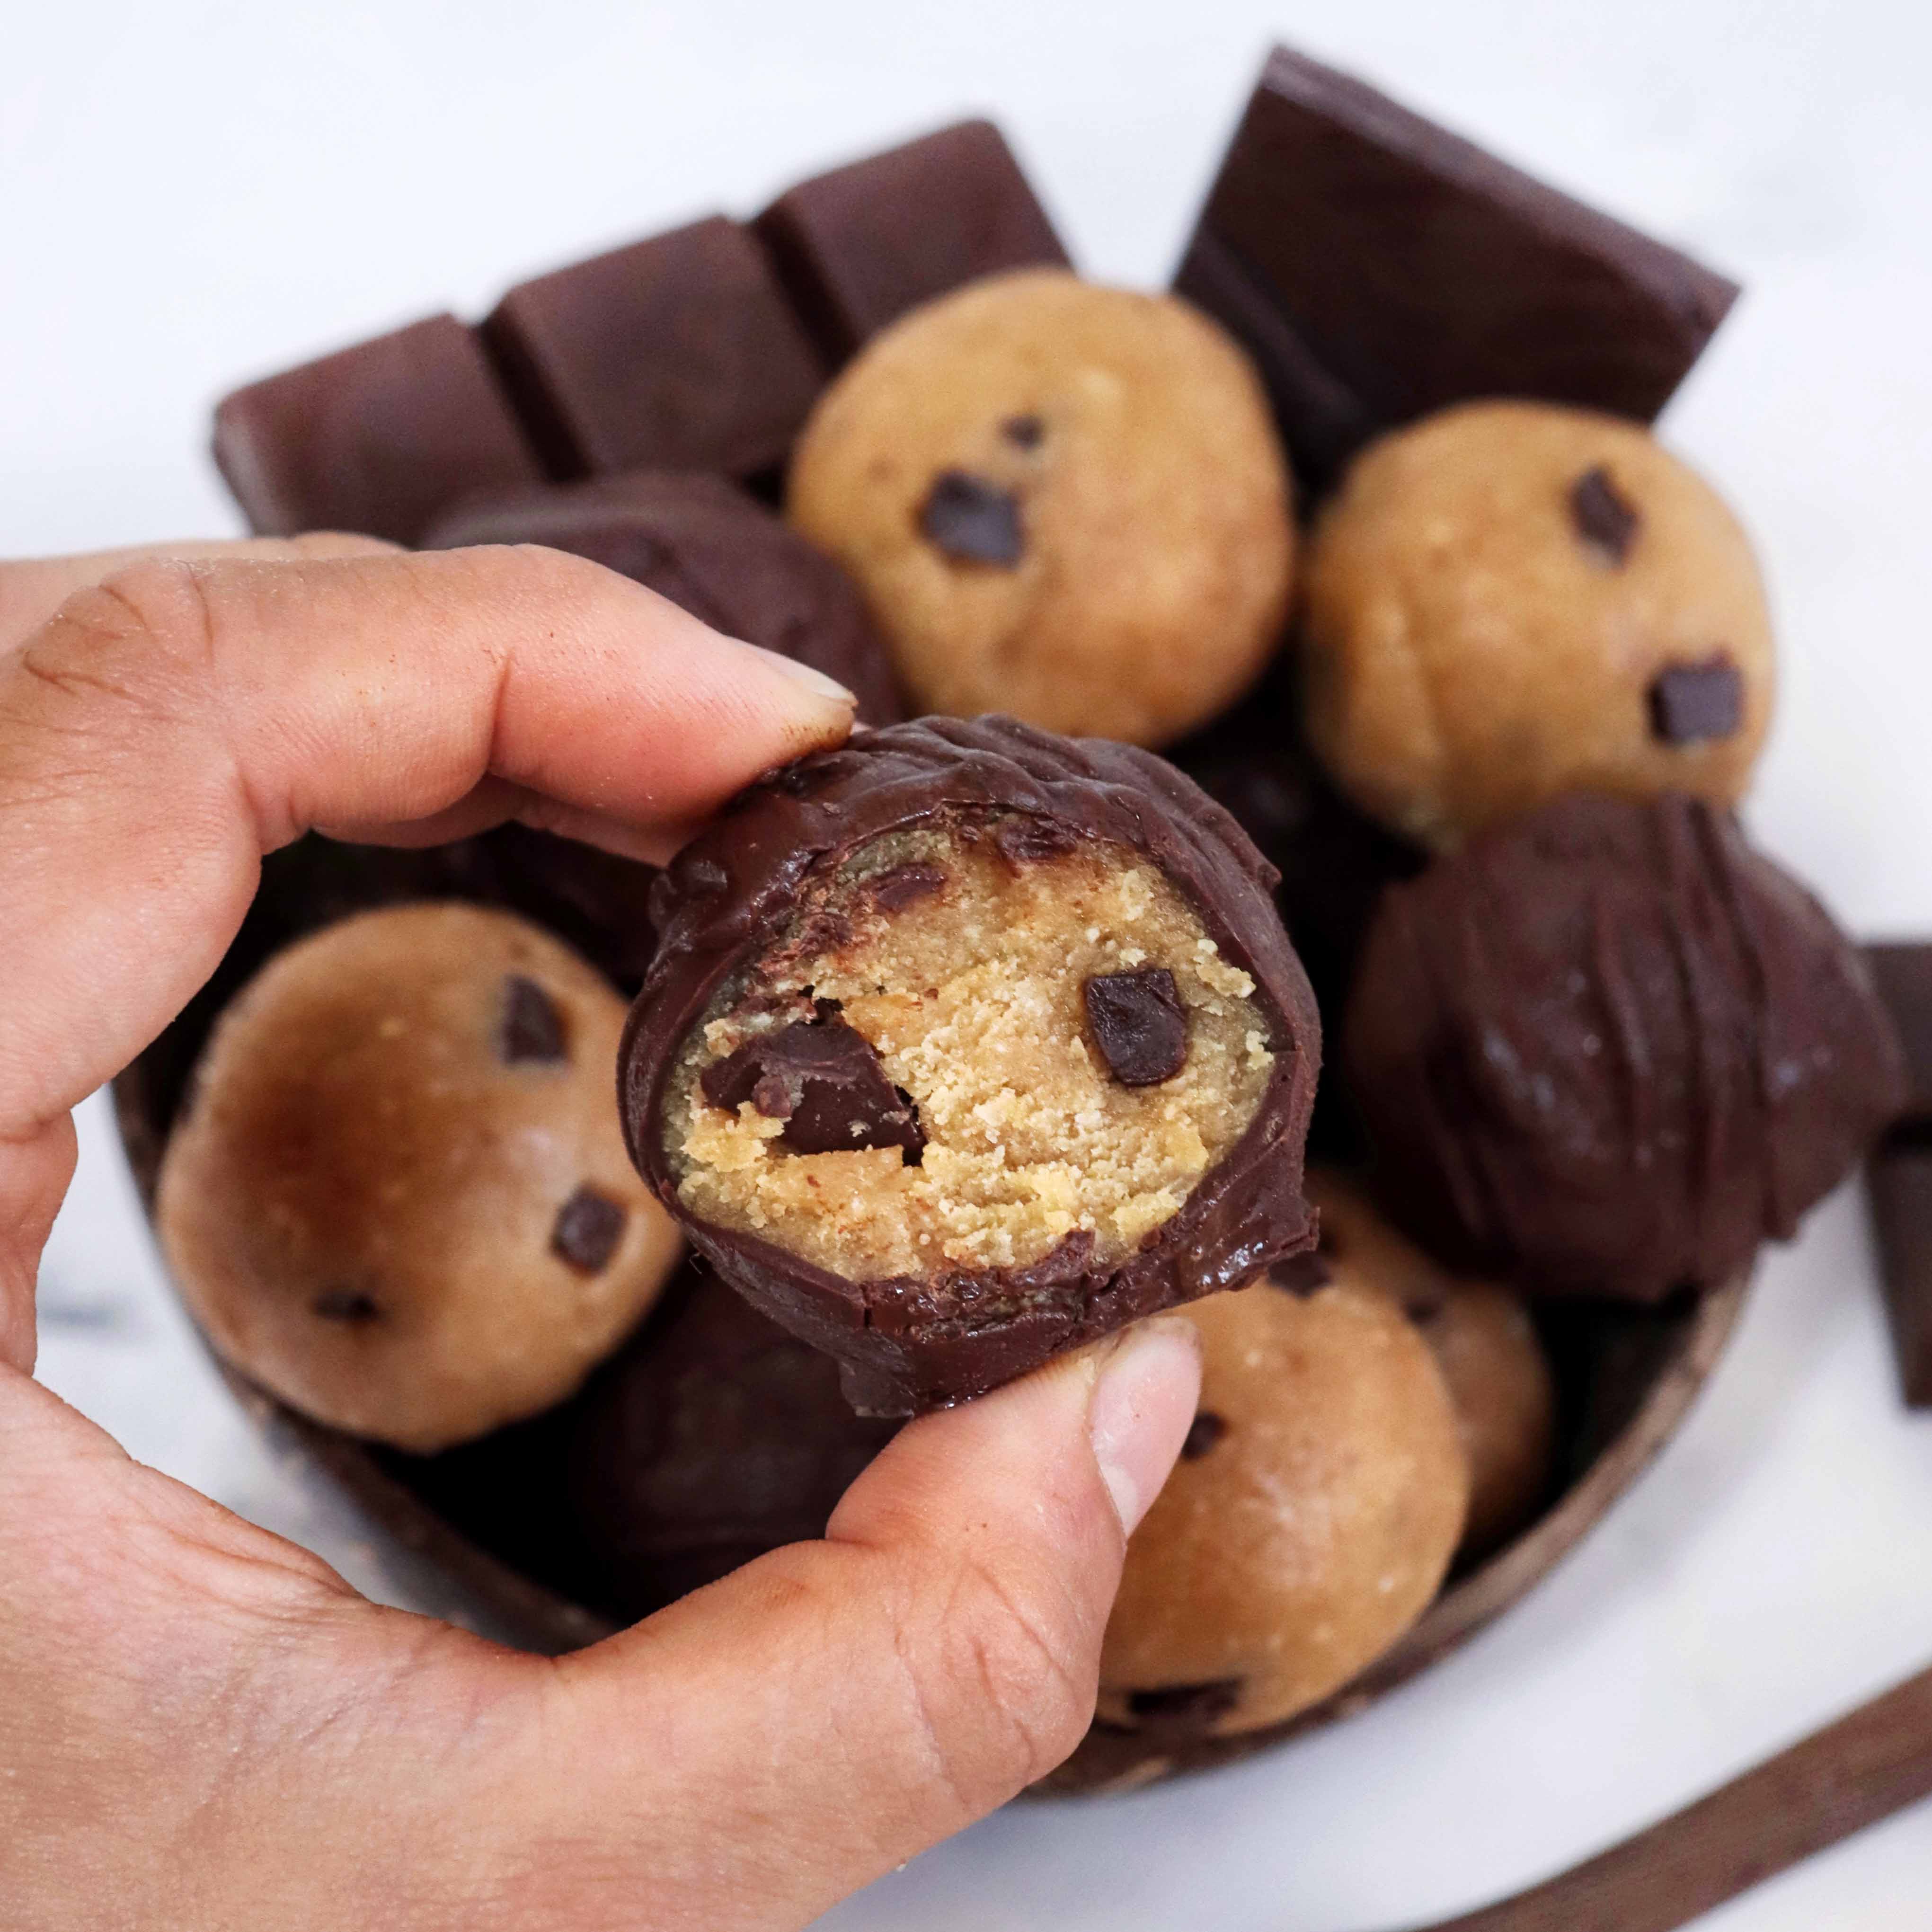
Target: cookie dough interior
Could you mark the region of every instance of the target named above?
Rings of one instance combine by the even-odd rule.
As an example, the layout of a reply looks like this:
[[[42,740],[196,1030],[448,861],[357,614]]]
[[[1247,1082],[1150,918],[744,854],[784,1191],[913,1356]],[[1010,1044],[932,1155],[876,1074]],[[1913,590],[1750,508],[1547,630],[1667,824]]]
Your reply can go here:
[[[1090,1238],[1096,1262],[1122,1258],[1172,1216],[1254,1119],[1274,1062],[1271,1029],[1249,974],[1224,960],[1192,910],[1150,860],[1125,847],[1055,838],[1045,822],[1009,814],[893,833],[862,848],[804,894],[801,910],[777,946],[723,990],[688,1037],[668,1084],[665,1133],[682,1202],[707,1221],[758,1236],[850,1280],[1031,1264],[1072,1237]],[[797,1151],[784,1144],[789,1124],[722,1080],[724,1063],[749,1045],[752,1064],[785,1029],[854,1028],[916,1119],[910,1133],[854,1120],[853,1150]]]

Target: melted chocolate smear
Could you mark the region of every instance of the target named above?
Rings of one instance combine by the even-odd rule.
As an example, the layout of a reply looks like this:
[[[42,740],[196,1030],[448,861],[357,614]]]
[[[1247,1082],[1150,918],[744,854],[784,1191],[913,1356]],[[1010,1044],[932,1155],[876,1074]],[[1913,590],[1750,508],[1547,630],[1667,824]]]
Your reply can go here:
[[[1334,1276],[1328,1263],[1318,1251],[1300,1255],[1274,1265],[1266,1278],[1271,1285],[1300,1299],[1308,1298],[1331,1283]]]
[[[1114,1078],[1124,1086],[1136,1088],[1160,1084],[1177,1076],[1186,1063],[1188,1052],[1188,1020],[1173,975],[1165,968],[1148,968],[1087,978],[1083,995],[1090,1034]]]
[[[874,902],[882,912],[894,912],[943,888],[947,876],[944,869],[934,865],[915,862],[902,865],[882,874],[874,882],[872,890]]]
[[[1024,414],[1010,418],[1001,424],[1001,433],[1009,442],[1022,450],[1030,451],[1038,447],[1045,437],[1046,426],[1042,418],[1036,414]]]
[[[1666,744],[1681,745],[1724,739],[1736,733],[1743,721],[1744,695],[1742,674],[1727,657],[1719,652],[1705,662],[1668,666],[1653,680],[1648,693],[1652,735]]]
[[[1621,566],[1627,560],[1641,524],[1641,514],[1618,489],[1607,469],[1600,465],[1588,471],[1574,484],[1568,495],[1573,524],[1580,537],[1613,566]]]
[[[568,1058],[566,1028],[562,1012],[543,986],[522,975],[511,975],[506,979],[504,1015],[499,1038],[500,1057],[506,1065],[526,1062],[560,1062]]]
[[[1024,549],[1019,502],[1015,495],[987,479],[957,470],[943,472],[937,477],[920,513],[922,533],[937,548],[955,560],[1011,568],[1018,565]]]
[[[1181,1460],[1198,1460],[1208,1454],[1228,1434],[1230,1426],[1224,1418],[1210,1411],[1201,1410],[1196,1415],[1179,1453]]]
[[[1028,864],[1041,862],[1072,852],[1078,843],[1078,835],[1057,820],[1016,814],[1000,821],[993,834],[994,844],[1003,858],[1017,871]]]
[[[357,1327],[380,1319],[383,1313],[380,1304],[366,1292],[348,1289],[327,1290],[311,1303],[312,1312],[326,1320]]]
[[[1150,1724],[1208,1724],[1231,1713],[1238,1705],[1244,1680],[1234,1678],[1130,1692],[1126,1706],[1131,1715]]]
[[[757,1036],[706,1069],[699,1083],[707,1101],[730,1112],[748,1100],[764,1115],[787,1121],[778,1143],[790,1152],[805,1155],[898,1146],[910,1166],[920,1165],[925,1142],[914,1102],[888,1080],[875,1048],[860,1032],[836,1018],[824,1016]]]
[[[559,1210],[550,1240],[551,1251],[573,1269],[590,1276],[600,1272],[611,1258],[622,1236],[628,1218],[626,1208],[587,1185],[580,1186]]]

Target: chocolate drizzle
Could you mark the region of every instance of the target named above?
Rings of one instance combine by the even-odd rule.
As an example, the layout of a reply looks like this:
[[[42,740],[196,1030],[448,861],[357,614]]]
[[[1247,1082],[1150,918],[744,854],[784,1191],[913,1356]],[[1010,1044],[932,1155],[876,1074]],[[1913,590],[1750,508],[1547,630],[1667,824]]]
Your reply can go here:
[[[1312,1245],[1312,1216],[1300,1194],[1301,1156],[1319,1060],[1319,1027],[1306,982],[1269,900],[1276,875],[1227,813],[1162,760],[1124,744],[1064,739],[1000,718],[934,719],[871,732],[750,788],[678,856],[653,892],[660,949],[627,1027],[620,1060],[620,1102],[632,1158],[722,1276],[791,1331],[840,1357],[854,1402],[880,1413],[910,1412],[973,1396],[1144,1314],[1240,1283]],[[838,1277],[772,1244],[697,1220],[680,1203],[663,1117],[668,1083],[685,1040],[720,986],[773,946],[801,909],[807,882],[879,838],[922,825],[976,832],[988,824],[1051,832],[1054,850],[1092,841],[1121,845],[1150,859],[1185,898],[1225,958],[1252,976],[1276,1059],[1252,1123],[1142,1249],[1117,1263],[1096,1262],[1091,1236],[1077,1233],[1024,1268],[943,1267],[927,1275],[858,1282]]]
[[[1351,1008],[1344,1053],[1396,1200],[1446,1257],[1510,1272],[1529,1291],[1658,1300],[1683,1282],[1714,1285],[1747,1264],[1762,1238],[1789,1237],[1802,1214],[1840,1178],[1895,1108],[1901,1077],[1899,1052],[1862,962],[1807,892],[1746,844],[1733,820],[1685,796],[1636,802],[1580,794],[1486,836],[1388,896],[1369,938]]]

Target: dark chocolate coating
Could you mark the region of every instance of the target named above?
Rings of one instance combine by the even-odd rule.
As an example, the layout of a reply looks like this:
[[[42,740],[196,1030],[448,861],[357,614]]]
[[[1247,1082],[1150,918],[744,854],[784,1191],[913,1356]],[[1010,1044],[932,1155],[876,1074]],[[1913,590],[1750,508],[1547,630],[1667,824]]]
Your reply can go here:
[[[1809,893],[1746,844],[1732,819],[1678,794],[1642,802],[1576,794],[1498,829],[1385,896],[1367,939],[1346,1022],[1343,1064],[1382,1163],[1384,1196],[1445,1258],[1509,1273],[1526,1291],[1656,1300],[1682,1283],[1714,1286],[1747,1265],[1762,1239],[1786,1238],[1898,1111],[1904,1080],[1901,1052],[1863,960]]]
[[[1880,997],[1898,1029],[1906,1056],[1909,1086],[1901,1118],[1910,1121],[1932,1123],[1932,944],[1895,942],[1868,945],[1864,952]]]
[[[482,324],[482,332],[554,474],[566,478],[646,467],[703,470],[748,478],[780,464],[826,376],[756,238],[722,215],[574,264],[512,288]]]
[[[569,1514],[596,1580],[596,1597],[628,1618],[642,1617],[772,1549],[819,1536],[844,1491],[896,1432],[896,1424],[855,1416],[841,1395],[836,1364],[761,1315],[695,1260],[667,1289],[664,1304],[623,1352],[600,1370],[572,1405],[565,1474]]]
[[[754,223],[799,310],[829,358],[842,363],[873,334],[915,306],[981,276],[1023,266],[1069,265],[1067,255],[1001,135],[988,121],[965,122],[800,183],[778,199]]]
[[[888,656],[856,586],[838,565],[726,478],[686,472],[641,471],[571,485],[548,486],[470,504],[437,523],[424,537],[424,548],[531,542],[588,558],[650,587],[715,628],[807,664],[832,677],[855,693],[860,721],[876,725],[898,721],[905,714]]]
[[[660,949],[628,1025],[620,1060],[620,1097],[632,1156],[719,1273],[770,1316],[841,1360],[854,1404],[879,1414],[915,1412],[976,1395],[1143,1315],[1249,1280],[1264,1268],[1312,1246],[1312,1218],[1300,1190],[1303,1150],[1319,1063],[1319,1024],[1311,991],[1269,898],[1275,874],[1231,818],[1170,765],[1145,751],[1108,741],[1067,740],[997,716],[970,721],[931,718],[861,735],[840,751],[809,757],[749,788],[668,868],[654,897]],[[1250,974],[1270,1024],[1276,1064],[1249,1130],[1138,1252],[1114,1265],[1093,1263],[1090,1237],[1076,1236],[1028,1268],[947,1270],[859,1283],[840,1278],[769,1243],[698,1220],[680,1204],[662,1126],[666,1084],[686,1038],[722,985],[769,950],[798,909],[807,878],[887,833],[920,825],[970,826],[998,814],[1018,814],[1062,847],[1082,840],[1114,842],[1146,855],[1184,896],[1228,962]]]
[[[1176,290],[1220,319],[1254,355],[1275,404],[1298,476],[1322,482],[1376,432],[1462,400],[1505,395],[1535,398],[1651,420],[1681,382],[1738,293],[1736,285],[1671,248],[1538,182],[1357,81],[1282,47],[1271,55],[1223,163],[1176,279]]]
[[[1867,1172],[1874,1231],[1900,1392],[1907,1406],[1917,1409],[1932,1406],[1932,1147],[1916,1133],[1889,1136],[1874,1153]]]
[[[512,490],[538,481],[543,473],[472,331],[448,314],[435,316],[236,390],[217,406],[213,428],[214,459],[255,533],[280,536],[321,529],[354,531],[412,544],[437,514],[472,492]]]

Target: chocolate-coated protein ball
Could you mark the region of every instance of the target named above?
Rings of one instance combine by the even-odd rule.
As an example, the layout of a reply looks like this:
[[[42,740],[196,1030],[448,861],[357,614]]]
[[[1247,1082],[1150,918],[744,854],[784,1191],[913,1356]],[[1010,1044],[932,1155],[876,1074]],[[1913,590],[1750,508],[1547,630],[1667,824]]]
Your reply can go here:
[[[545,1407],[566,1394],[650,1306],[681,1251],[676,1230],[630,1168],[611,1099],[623,1003],[589,965],[521,920],[469,906],[442,903],[364,913],[299,942],[271,961],[224,1014],[208,1046],[160,1172],[157,1220],[164,1250],[191,1312],[223,1357],[295,1408],[344,1430],[417,1451],[439,1450]]]
[[[877,726],[906,715],[885,648],[856,586],[832,560],[726,478],[691,472],[642,470],[569,484],[545,486],[464,505],[434,525],[424,538],[424,548],[533,542],[587,558],[646,586],[724,634],[771,650],[830,676],[855,694],[859,719]]]
[[[1385,892],[1366,944],[1345,1023],[1343,1070],[1376,1144],[1384,1202],[1446,1261],[1510,1276],[1526,1292],[1657,1300],[1680,1285],[1714,1286],[1747,1265],[1762,1239],[1789,1238],[1804,1212],[1840,1179],[1897,1110],[1904,1087],[1900,1048],[1862,958],[1808,892],[1748,844],[1730,816],[1677,794],[1643,803],[1586,794],[1570,796],[1475,838],[1463,851]]]
[[[1479,1556],[1498,1546],[1524,1526],[1550,1496],[1556,1469],[1556,1392],[1551,1369],[1521,1297],[1500,1284],[1452,1274],[1407,1240],[1379,1214],[1360,1184],[1332,1168],[1310,1168],[1306,1188],[1320,1214],[1319,1257],[1337,1283],[1388,1298],[1406,1315],[1431,1348],[1449,1388],[1470,1468],[1470,1497],[1460,1553]]]
[[[625,1038],[621,1090],[632,1156],[722,1275],[782,1324],[841,1358],[854,1402],[882,1414],[918,1410],[975,1394],[1138,1316],[1241,1281],[1312,1242],[1299,1176],[1320,1046],[1312,996],[1268,896],[1273,876],[1231,818],[1169,766],[1130,746],[1057,738],[1006,719],[925,722],[866,734],[754,786],[680,856],[659,890],[660,949]]]
[[[1239,1294],[1214,1296],[1183,1310],[1200,1332],[1204,1350],[1201,1406],[1178,1464],[1132,1540],[1102,1647],[1098,1716],[1103,1723],[1178,1739],[1234,1735],[1284,1722],[1336,1691],[1392,1646],[1433,1598],[1459,1543],[1468,1493],[1468,1468],[1450,1395],[1434,1358],[1407,1318],[1388,1299],[1339,1284],[1292,1290],[1270,1276]],[[1304,1262],[1294,1278],[1319,1275]]]
[[[1363,808],[1405,836],[1445,850],[1478,830],[1576,789],[1644,796],[1670,789],[1730,804],[1743,794],[1772,715],[1774,646],[1762,582],[1748,538],[1719,496],[1640,426],[1620,418],[1542,404],[1499,400],[1456,406],[1382,439],[1359,457],[1321,518],[1310,548],[1300,646],[1307,736],[1337,783]]]
[[[1042,727],[1159,746],[1223,710],[1260,673],[1286,617],[1294,550],[1288,473],[1259,383],[1243,353],[1216,326],[1179,300],[1094,286],[1063,271],[1036,269],[988,278],[916,310],[873,340],[820,399],[800,440],[788,479],[788,514],[799,529],[844,564],[862,586],[916,710],[960,715],[1006,711]]]

